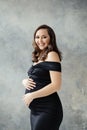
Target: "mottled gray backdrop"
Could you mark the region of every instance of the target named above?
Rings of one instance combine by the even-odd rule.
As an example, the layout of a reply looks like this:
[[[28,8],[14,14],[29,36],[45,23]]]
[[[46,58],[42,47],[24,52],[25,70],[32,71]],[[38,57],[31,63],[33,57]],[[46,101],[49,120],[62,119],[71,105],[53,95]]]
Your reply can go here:
[[[31,64],[32,40],[34,31],[39,25],[43,24],[47,24],[53,28],[56,34],[57,39],[57,43],[63,54],[62,69],[62,88],[59,92],[60,97],[63,105],[64,112],[64,116],[62,124],[60,130],[87,130],[87,0],[30,0],[0,0],[0,130],[30,130],[30,122],[29,118],[30,110],[23,104],[22,97],[24,93],[24,88],[21,83],[22,79],[27,77],[27,71]]]

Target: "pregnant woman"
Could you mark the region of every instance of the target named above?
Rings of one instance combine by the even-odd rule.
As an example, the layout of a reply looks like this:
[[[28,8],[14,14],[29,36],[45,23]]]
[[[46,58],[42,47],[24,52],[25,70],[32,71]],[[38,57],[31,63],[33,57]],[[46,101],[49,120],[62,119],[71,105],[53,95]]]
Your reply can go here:
[[[63,111],[62,104],[57,92],[60,90],[61,86],[61,57],[62,59],[61,53],[58,48],[57,46],[55,33],[54,32],[52,28],[47,25],[40,25],[35,31],[34,36],[34,40],[33,44],[34,50],[32,53],[32,61],[33,63],[31,67],[29,68],[28,73],[29,78],[23,80],[22,82],[25,88],[26,88],[24,97],[23,98],[23,99],[25,103],[29,108],[31,110],[30,113],[31,130],[59,130],[63,117]]]

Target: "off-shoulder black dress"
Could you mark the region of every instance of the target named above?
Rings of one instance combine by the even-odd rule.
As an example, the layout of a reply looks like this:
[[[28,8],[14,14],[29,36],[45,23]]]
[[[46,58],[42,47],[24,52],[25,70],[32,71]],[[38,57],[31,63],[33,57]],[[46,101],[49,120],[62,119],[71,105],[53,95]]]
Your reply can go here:
[[[59,128],[63,118],[63,111],[61,102],[57,92],[54,93],[48,96],[39,98],[33,100],[29,106],[29,107],[31,110],[30,120],[31,122],[31,130],[59,130]],[[35,89],[28,90],[26,89],[25,93],[29,93],[35,91],[36,91],[51,83],[51,81],[49,71],[56,71],[61,72],[61,63],[57,62],[45,61],[46,62],[41,62],[35,65],[32,65],[28,72],[28,76],[34,80],[35,83],[36,81],[36,87],[33,88]]]

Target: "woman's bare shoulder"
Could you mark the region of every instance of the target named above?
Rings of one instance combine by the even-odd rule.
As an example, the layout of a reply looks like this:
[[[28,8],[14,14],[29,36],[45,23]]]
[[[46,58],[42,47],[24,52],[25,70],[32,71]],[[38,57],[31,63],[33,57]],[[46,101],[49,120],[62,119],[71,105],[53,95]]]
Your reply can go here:
[[[52,51],[48,53],[46,61],[49,61],[60,62],[60,60],[57,52],[53,51]]]

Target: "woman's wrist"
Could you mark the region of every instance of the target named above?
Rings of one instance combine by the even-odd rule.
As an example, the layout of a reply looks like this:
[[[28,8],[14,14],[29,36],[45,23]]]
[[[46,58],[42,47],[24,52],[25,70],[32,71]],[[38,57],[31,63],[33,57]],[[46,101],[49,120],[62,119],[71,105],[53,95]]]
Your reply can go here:
[[[36,97],[36,96],[35,92],[32,92],[31,95],[33,101]]]

